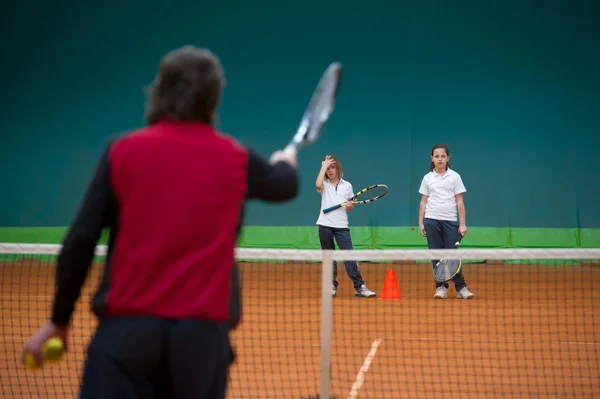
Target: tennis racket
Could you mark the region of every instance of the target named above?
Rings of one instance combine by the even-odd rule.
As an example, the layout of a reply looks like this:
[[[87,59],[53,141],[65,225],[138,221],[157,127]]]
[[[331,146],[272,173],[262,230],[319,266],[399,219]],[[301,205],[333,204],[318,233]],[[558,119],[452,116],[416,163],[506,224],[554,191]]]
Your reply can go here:
[[[380,199],[387,194],[388,190],[387,186],[383,184],[376,184],[363,189],[358,192],[351,198],[346,201],[336,205],[330,207],[323,210],[323,213],[327,213],[346,205],[346,204],[351,202],[354,204],[365,204],[370,203],[376,201]],[[361,200],[357,200],[358,197],[366,192],[370,192],[372,198]]]
[[[298,129],[296,133],[284,150],[288,155],[296,155],[299,150],[306,145],[314,143],[320,136],[333,110],[341,78],[342,69],[341,64],[337,62],[332,62],[325,71],[317,85],[317,86],[303,115]]]
[[[442,259],[438,261],[433,270],[434,279],[436,282],[443,283],[450,281],[455,276],[461,272],[462,266],[462,262],[460,258],[456,259]],[[463,237],[459,233],[459,239],[455,244],[455,248],[459,249],[458,248]]]

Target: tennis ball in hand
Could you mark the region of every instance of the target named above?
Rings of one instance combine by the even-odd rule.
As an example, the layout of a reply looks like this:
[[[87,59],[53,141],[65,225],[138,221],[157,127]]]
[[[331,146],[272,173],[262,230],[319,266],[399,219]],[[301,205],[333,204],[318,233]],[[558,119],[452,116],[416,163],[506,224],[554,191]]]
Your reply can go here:
[[[42,355],[44,362],[49,361],[56,361],[60,360],[64,351],[64,345],[61,339],[54,337],[45,342],[42,348]],[[25,362],[26,366],[30,369],[35,369],[39,367],[35,359],[31,353],[27,353],[25,357]]]

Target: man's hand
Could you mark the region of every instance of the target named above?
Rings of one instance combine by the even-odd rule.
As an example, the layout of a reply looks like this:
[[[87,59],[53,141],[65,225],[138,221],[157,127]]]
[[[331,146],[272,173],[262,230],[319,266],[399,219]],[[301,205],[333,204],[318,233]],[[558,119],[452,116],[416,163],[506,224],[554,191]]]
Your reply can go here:
[[[287,154],[283,151],[282,150],[278,150],[273,153],[270,158],[269,162],[272,166],[273,165],[278,162],[285,162],[287,163],[294,168],[297,168],[297,157],[295,153],[291,154]]]
[[[53,337],[57,337],[61,339],[65,347],[65,351],[67,348],[67,341],[68,327],[64,327],[58,326],[51,322],[48,322],[39,329],[23,346],[21,354],[21,362],[25,365],[25,357],[27,353],[31,353],[37,364],[41,366],[43,363],[42,348],[46,341]]]

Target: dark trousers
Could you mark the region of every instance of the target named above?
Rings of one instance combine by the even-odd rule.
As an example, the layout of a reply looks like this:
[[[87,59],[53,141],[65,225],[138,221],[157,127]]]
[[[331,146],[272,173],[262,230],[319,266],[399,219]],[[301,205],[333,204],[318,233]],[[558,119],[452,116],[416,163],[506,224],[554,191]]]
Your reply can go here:
[[[459,229],[459,223],[454,221],[448,221],[425,218],[423,223],[426,231],[428,245],[429,249],[451,249],[455,248],[455,244],[458,240],[459,236],[458,227]],[[464,277],[463,271],[462,267],[460,273],[455,276],[452,280],[455,285],[456,292],[467,286]],[[449,287],[449,283],[441,283],[435,282],[436,288],[443,285],[447,288]],[[432,267],[435,266],[438,260],[432,260]]]
[[[331,250],[335,249],[334,238],[340,250],[353,250],[353,245],[349,228],[333,228],[319,225],[318,230],[321,249],[326,249]],[[345,261],[345,268],[346,272],[353,283],[355,289],[359,289],[364,284],[357,261]],[[333,261],[333,284],[336,288],[338,286],[337,277],[337,262]]]
[[[220,323],[196,320],[171,320],[143,317],[129,317],[125,318],[107,318],[100,320],[96,333],[88,348],[88,355],[84,369],[80,399],[104,399],[108,398],[129,399],[180,399],[225,399],[228,366],[232,360],[232,353],[229,340],[227,323]]]

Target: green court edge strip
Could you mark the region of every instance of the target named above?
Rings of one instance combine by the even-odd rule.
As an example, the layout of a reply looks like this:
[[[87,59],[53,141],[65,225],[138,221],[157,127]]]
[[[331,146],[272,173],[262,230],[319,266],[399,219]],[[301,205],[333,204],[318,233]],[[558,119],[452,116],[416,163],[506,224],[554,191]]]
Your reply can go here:
[[[600,248],[600,229],[558,228],[517,228],[471,227],[462,245],[463,248]],[[310,249],[320,249],[316,226],[245,226],[242,231],[238,244],[239,248]],[[353,226],[351,232],[355,249],[404,249],[427,248],[426,240],[420,234],[418,227]],[[68,227],[0,227],[0,242],[12,243],[47,244],[60,244]],[[103,234],[99,244],[107,244],[107,234]]]

